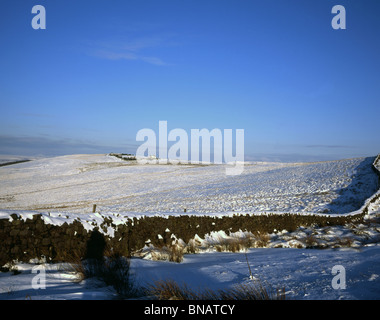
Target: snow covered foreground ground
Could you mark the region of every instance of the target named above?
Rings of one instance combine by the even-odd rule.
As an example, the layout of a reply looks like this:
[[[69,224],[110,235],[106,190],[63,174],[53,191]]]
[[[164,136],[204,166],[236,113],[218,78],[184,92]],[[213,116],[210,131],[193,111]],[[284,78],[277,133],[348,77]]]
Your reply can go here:
[[[229,214],[233,212],[259,213],[267,211],[345,213],[356,210],[377,190],[377,178],[370,166],[374,158],[345,160],[306,164],[253,163],[246,167],[243,174],[237,177],[226,177],[220,166],[141,166],[103,155],[81,155],[39,160],[0,168],[0,207],[2,216],[7,216],[14,211],[25,214],[22,210],[36,210],[40,212],[52,212],[51,216],[57,216],[65,213],[74,215],[91,211],[92,204],[96,203],[101,212],[127,213],[132,216],[183,212],[184,207],[193,214]],[[301,239],[302,229],[295,235],[290,235],[285,232],[266,248],[250,249],[246,252],[232,253],[208,252],[185,256],[182,263],[132,258],[131,269],[135,282],[142,285],[160,279],[172,279],[196,288],[223,289],[237,284],[253,282],[257,279],[275,288],[284,288],[288,299],[380,299],[380,263],[379,228],[376,223],[369,228],[365,225],[352,228],[339,227],[315,232],[323,240],[361,236],[352,248],[305,249],[285,248]],[[69,272],[66,264],[37,264],[16,262],[14,268],[22,273],[0,272],[0,299],[117,299],[114,289],[94,279],[88,279],[78,282],[76,274]],[[334,289],[334,266],[344,267],[345,289]],[[379,204],[374,202],[366,219],[380,216]],[[45,288],[34,289],[37,281],[42,269],[46,276]],[[285,243],[281,249],[272,247],[279,242]],[[254,278],[250,278],[247,259]]]
[[[131,260],[131,270],[134,280],[138,284],[148,284],[161,279],[171,279],[176,281],[180,284],[184,283],[195,289],[224,289],[239,284],[247,284],[251,282],[260,280],[263,284],[276,289],[285,289],[286,299],[334,300],[339,299],[380,299],[380,246],[372,246],[359,249],[329,249],[321,250],[311,249],[271,248],[249,249],[246,255],[242,253],[204,253],[192,255],[186,255],[182,263],[148,260],[135,258]],[[34,280],[39,286],[39,277],[42,265],[19,263],[16,268],[22,273],[15,275],[9,273],[0,273],[0,299],[29,299],[33,300],[60,299],[116,299],[117,295],[112,287],[107,287],[102,283],[92,278],[76,283],[76,275],[68,271],[64,264],[45,265],[46,269],[46,276],[45,289],[33,289],[32,285]],[[334,266],[343,266],[345,270],[346,289],[334,289],[333,284],[336,275],[332,273]],[[254,280],[251,280],[246,257],[249,263]]]

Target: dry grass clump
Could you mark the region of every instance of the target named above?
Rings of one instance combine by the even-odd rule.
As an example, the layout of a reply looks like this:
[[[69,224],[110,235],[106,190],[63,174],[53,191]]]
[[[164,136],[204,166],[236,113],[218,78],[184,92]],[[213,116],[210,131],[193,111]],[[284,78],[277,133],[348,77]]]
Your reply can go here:
[[[281,300],[285,299],[285,293],[284,289],[280,290],[274,290],[269,286],[265,286],[261,281],[256,281],[246,284],[240,284],[228,289],[212,290],[213,289],[196,290],[189,288],[185,283],[180,285],[173,280],[160,280],[155,282],[146,289],[148,294],[159,300]]]
[[[318,241],[314,234],[309,234],[304,238],[304,242],[307,248],[310,248],[317,247],[319,243],[318,242]]]
[[[257,248],[261,247],[265,247],[269,244],[270,240],[270,235],[266,232],[262,232],[258,231],[253,233],[255,241],[254,240],[253,246]]]
[[[199,252],[200,251],[200,247],[201,243],[198,240],[194,239],[190,239],[187,245],[184,249],[184,253],[195,254]]]
[[[232,236],[229,238],[224,238],[220,237],[215,247],[218,252],[241,252],[246,250],[250,248],[260,248],[265,247],[269,244],[270,240],[270,235],[266,232],[261,232],[257,231],[257,232],[246,234],[243,236]]]
[[[340,237],[336,239],[335,243],[335,247],[352,247],[354,243],[354,239],[351,237],[347,236],[340,238]]]
[[[140,256],[142,256],[149,259],[157,261],[161,260],[164,261],[168,261],[175,262],[179,263],[183,261],[183,257],[184,253],[188,253],[186,250],[187,247],[184,247],[177,244],[172,244],[174,245],[155,247],[157,246],[150,246],[145,248],[140,252]]]
[[[179,263],[183,261],[184,249],[184,248],[176,244],[174,245],[172,245],[169,249],[169,261],[175,262]]]
[[[236,238],[227,239],[221,238],[217,245],[215,245],[215,249],[219,252],[227,252],[225,251],[232,252],[239,252],[244,249],[246,248],[244,239],[240,239]]]

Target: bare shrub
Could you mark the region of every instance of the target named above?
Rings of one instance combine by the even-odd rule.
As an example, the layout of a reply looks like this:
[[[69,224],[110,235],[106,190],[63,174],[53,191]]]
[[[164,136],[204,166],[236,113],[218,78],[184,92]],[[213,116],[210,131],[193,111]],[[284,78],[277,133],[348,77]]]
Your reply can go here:
[[[90,245],[88,245],[85,258],[81,258],[81,253],[74,251],[66,255],[67,263],[62,264],[61,268],[69,272],[74,272],[77,276],[77,281],[79,282],[85,279],[92,278],[97,278],[102,281],[107,285],[112,286],[120,297],[126,298],[139,296],[141,290],[136,287],[133,282],[130,275],[130,261],[129,257],[125,257],[109,248],[102,239],[99,233],[95,233],[91,240]],[[101,246],[97,247],[97,246],[100,242]]]
[[[76,251],[74,251],[69,254],[67,253],[65,254],[66,260],[65,258],[66,263],[61,263],[60,268],[61,269],[65,271],[70,273],[74,273],[76,277],[75,281],[77,282],[81,282],[83,280],[88,277],[87,272],[85,266],[82,262],[82,260],[81,255]]]
[[[112,286],[121,298],[127,298],[139,296],[141,295],[141,289],[135,286],[130,274],[130,259],[115,253],[101,260],[97,259],[88,259],[82,260],[80,265],[75,267],[82,272],[84,279],[94,277],[99,279],[107,285]]]

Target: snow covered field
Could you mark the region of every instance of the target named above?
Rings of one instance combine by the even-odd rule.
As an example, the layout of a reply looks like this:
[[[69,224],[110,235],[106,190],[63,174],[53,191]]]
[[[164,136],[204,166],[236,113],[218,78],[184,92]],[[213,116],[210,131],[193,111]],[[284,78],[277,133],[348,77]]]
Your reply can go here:
[[[374,158],[362,158],[327,162],[294,164],[290,163],[250,163],[245,165],[243,174],[236,176],[225,176],[225,168],[221,165],[202,166],[188,165],[137,165],[132,161],[124,161],[114,157],[102,155],[75,155],[38,160],[0,168],[0,209],[77,212],[82,213],[91,212],[93,204],[97,204],[97,209],[102,212],[133,212],[137,213],[176,212],[181,213],[186,209],[188,213],[243,212],[262,212],[266,211],[293,212],[321,212],[344,213],[356,210],[377,190],[377,177],[371,168]]]
[[[0,218],[7,218],[13,211],[26,217],[35,211],[42,212],[46,222],[60,224],[65,213],[71,220],[80,215],[92,219],[100,219],[100,213],[91,214],[92,204],[97,204],[97,210],[103,215],[121,215],[182,214],[185,208],[189,214],[217,214],[275,212],[303,212],[346,213],[359,209],[367,198],[377,191],[378,178],[370,166],[375,158],[363,158],[314,163],[249,163],[241,176],[226,176],[223,166],[161,165],[139,165],[103,155],[75,155],[33,161],[0,168]],[[276,288],[284,288],[288,299],[380,299],[380,202],[371,204],[364,224],[351,226],[300,229],[292,233],[281,231],[272,235],[266,248],[257,248],[237,253],[217,252],[211,249],[194,255],[185,255],[182,263],[135,258],[131,259],[131,270],[136,283],[144,284],[160,279],[172,279],[196,288],[223,289],[238,284],[251,282],[247,260],[254,277]],[[0,272],[0,299],[114,299],[117,295],[112,287],[108,287],[93,278],[78,282],[76,274],[69,272],[65,264],[40,264],[15,262],[14,268],[22,273],[15,275],[11,272]],[[342,266],[345,270],[346,289],[333,289],[333,266]],[[342,240],[352,239],[350,248],[336,247],[326,245],[327,249],[305,249],[304,242],[312,240],[322,244],[337,244]],[[32,284],[41,267],[46,271],[46,289],[33,289]],[[201,240],[210,243],[218,237],[228,237],[222,233],[214,233]]]
[[[251,249],[246,252],[253,276],[269,286],[280,289],[284,288],[287,299],[333,300],[338,299],[380,299],[380,246],[371,246],[358,249],[327,249],[323,250],[307,249]],[[136,283],[143,285],[162,279],[171,279],[176,281],[180,284],[184,283],[195,289],[224,289],[237,284],[252,282],[244,253],[213,253],[186,255],[183,263],[178,263],[163,261],[155,261],[133,258],[131,264],[131,269]],[[95,279],[91,278],[77,283],[75,274],[68,272],[64,264],[46,265],[46,274],[45,289],[32,289],[33,278],[39,275],[41,265],[19,263],[16,268],[22,273],[15,275],[11,273],[0,273],[0,299],[30,299],[34,300],[59,299],[114,299],[118,296],[112,287],[108,287]],[[346,289],[334,289],[332,283],[334,276],[331,269],[337,265],[344,266],[346,274]]]

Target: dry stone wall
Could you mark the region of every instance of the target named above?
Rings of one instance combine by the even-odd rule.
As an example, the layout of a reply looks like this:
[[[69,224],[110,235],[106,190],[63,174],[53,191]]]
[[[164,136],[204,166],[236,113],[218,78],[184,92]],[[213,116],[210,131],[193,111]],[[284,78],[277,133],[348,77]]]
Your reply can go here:
[[[332,225],[343,225],[347,223],[361,221],[363,215],[329,217],[325,216],[287,214],[249,215],[240,215],[219,217],[205,216],[189,216],[149,217],[126,219],[125,223],[116,225],[109,218],[105,218],[102,224],[96,226],[91,230],[85,229],[82,223],[77,220],[59,225],[54,225],[47,223],[41,218],[41,214],[36,213],[32,218],[23,220],[16,214],[12,214],[10,219],[0,219],[0,266],[12,260],[27,261],[34,258],[46,257],[47,261],[55,262],[62,261],[69,261],[85,257],[88,243],[93,232],[97,231],[102,234],[106,243],[107,250],[126,256],[130,255],[135,251],[143,248],[147,241],[157,247],[168,245],[176,238],[181,239],[186,243],[197,235],[201,237],[213,231],[235,232],[239,230],[255,232],[271,232],[285,229],[291,232],[301,226],[317,225],[321,226]],[[110,227],[115,231],[112,237],[106,234],[106,230]]]

